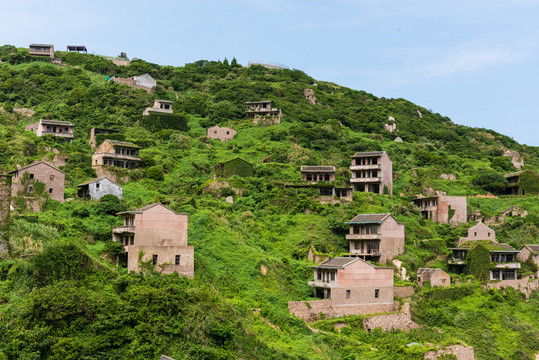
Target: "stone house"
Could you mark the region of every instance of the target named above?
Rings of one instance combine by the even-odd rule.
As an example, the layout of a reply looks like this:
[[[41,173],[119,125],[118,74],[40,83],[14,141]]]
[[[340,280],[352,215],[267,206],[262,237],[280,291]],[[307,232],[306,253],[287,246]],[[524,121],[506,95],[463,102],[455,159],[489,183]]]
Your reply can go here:
[[[505,177],[508,182],[505,193],[512,195],[539,195],[539,175],[534,172],[530,170],[525,170],[506,174]]]
[[[97,139],[96,140],[97,135],[102,135],[115,134],[120,132],[117,130],[101,128],[91,128],[90,132],[90,136],[89,145],[93,148],[95,148]]]
[[[326,261],[330,259],[329,254],[322,253],[318,252],[314,246],[310,244],[307,255],[307,259],[312,262],[319,264]]]
[[[520,248],[519,252],[517,255],[518,260],[522,262],[526,262],[526,261],[530,260],[539,267],[539,245],[533,244],[526,244]]]
[[[415,198],[411,200],[420,210],[421,214],[424,219],[429,219],[434,222],[443,223],[450,223],[454,224],[459,223],[463,223],[467,221],[467,200],[465,196],[455,196],[437,195],[434,196]]]
[[[251,163],[240,157],[237,157],[230,160],[220,162],[216,165],[214,177],[230,177],[236,175],[242,177],[250,177],[254,175],[254,167]]]
[[[122,192],[123,188],[119,185],[104,176],[104,177],[99,178],[77,185],[77,197],[81,198],[88,197],[94,200],[98,200],[105,195],[113,195],[121,199],[122,197]]]
[[[157,270],[163,273],[169,273],[178,272],[178,274],[194,277],[194,247],[188,245],[188,214],[178,213],[159,203],[154,203],[133,211],[128,211],[118,214],[124,217],[124,225],[119,227],[113,227],[112,231],[113,241],[121,242],[124,246],[128,271],[141,271],[141,261],[150,264]]]
[[[35,133],[39,137],[46,135],[53,135],[59,137],[71,142],[74,136],[73,132],[74,126],[71,122],[51,120],[40,119],[38,122],[28,125],[25,128],[26,131],[31,131]]]
[[[48,162],[38,161],[8,173],[13,175],[12,180],[12,188],[11,195],[12,199],[20,194],[26,197],[33,197],[34,193],[38,198],[42,195],[37,193],[40,189],[41,185],[38,185],[38,182],[44,184],[42,191],[44,196],[46,193],[50,198],[64,203],[64,193],[65,173],[58,169]]]
[[[206,135],[208,138],[217,139],[223,142],[226,142],[233,139],[235,136],[237,132],[234,130],[230,128],[226,127],[219,127],[217,124],[216,126],[210,127],[207,130]]]
[[[441,269],[437,268],[419,268],[417,272],[417,282],[418,286],[422,287],[425,282],[430,282],[432,287],[436,286],[449,287],[451,280],[450,275]]]
[[[173,112],[172,106],[173,102],[174,101],[162,100],[155,100],[153,107],[146,108],[143,112],[143,116],[150,115],[151,113],[164,114],[172,114]]]
[[[136,169],[140,166],[141,159],[139,156],[139,151],[140,147],[130,142],[119,141],[107,139],[96,148],[95,152],[92,156],[92,167],[97,171],[103,166],[113,166],[128,169]]]
[[[272,102],[268,100],[263,100],[265,101],[247,102],[245,103],[246,107],[245,111],[247,115],[253,117],[253,123],[256,124],[260,123],[264,125],[275,125],[280,123],[282,116],[282,110],[279,108],[272,108]]]
[[[382,194],[392,194],[392,180],[393,176],[392,169],[392,162],[385,151],[378,151],[376,152],[359,152],[353,155],[352,157],[350,169],[352,174],[350,181],[354,191],[360,191],[377,193]]]
[[[383,214],[359,214],[346,224],[350,225],[349,232],[346,237],[350,245],[350,255],[356,257],[360,257],[365,260],[370,260],[382,263],[388,263],[397,255],[404,253],[405,232],[405,228],[404,224],[400,223],[388,212]]]
[[[42,56],[49,56],[51,59],[54,58],[54,45],[50,44],[30,44],[29,47],[29,55]]]
[[[335,166],[301,166],[300,170],[301,174],[301,181],[308,181],[313,182],[324,181],[328,182],[331,181],[335,181]]]
[[[489,268],[489,280],[517,280],[517,271],[520,267],[520,263],[516,261],[519,251],[504,243],[499,243],[496,239],[496,234],[492,229],[480,222],[468,230],[468,236],[459,238],[457,248],[448,248],[453,252],[448,262],[450,271],[458,274],[466,272],[468,258],[467,257],[468,253],[473,250],[478,246],[484,247],[490,254]]]
[[[373,265],[359,258],[347,257],[335,257],[316,266],[310,266],[314,272],[314,280],[307,283],[313,288],[314,297],[321,299],[313,301],[297,301],[289,302],[289,312],[305,320],[315,318],[321,314],[332,317],[394,311],[399,307],[394,304],[393,268]]]
[[[128,78],[118,78],[114,77],[109,80],[117,83],[127,85],[133,88],[137,89],[141,89],[146,91],[151,94],[156,86],[156,80],[148,74],[144,74],[142,75],[136,76]]]

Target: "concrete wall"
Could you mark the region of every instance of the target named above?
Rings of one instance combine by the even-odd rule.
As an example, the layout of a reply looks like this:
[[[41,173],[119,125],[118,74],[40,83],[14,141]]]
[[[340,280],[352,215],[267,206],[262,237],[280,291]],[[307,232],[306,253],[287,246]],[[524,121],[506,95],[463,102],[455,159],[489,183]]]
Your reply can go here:
[[[88,184],[88,188],[89,192],[91,198],[97,200],[106,195],[113,195],[122,200],[122,186],[118,185],[106,178],[97,181],[93,183]]]
[[[152,78],[149,74],[144,74],[142,75],[133,77],[137,85],[149,88],[154,88],[156,85],[156,80]]]
[[[151,262],[154,254],[158,256],[157,264],[154,268],[163,273],[169,273],[178,272],[178,274],[190,277],[194,276],[194,246],[143,246],[131,245],[127,246],[128,260],[128,271],[140,271],[139,260],[139,256],[141,252],[143,253],[141,260],[147,262]],[[175,259],[176,255],[180,255],[180,265],[175,265]],[[135,234],[135,244],[137,243],[137,239]]]
[[[397,255],[404,253],[405,231],[405,225],[398,223],[391,215],[385,219],[381,225],[381,235],[380,247],[381,257],[380,262],[386,264],[390,262]]]
[[[382,166],[381,171],[382,182],[380,191],[381,191],[382,195],[383,193],[384,186],[388,186],[389,194],[393,194],[392,180],[393,178],[392,166],[392,162],[390,158],[388,157],[387,153],[384,153],[381,158],[382,162],[381,163]]]
[[[135,226],[136,230],[135,239],[135,245],[140,246],[187,246],[188,214],[177,214],[161,205],[157,205],[141,213],[135,215]]]
[[[288,308],[290,313],[306,321],[317,320],[321,314],[326,317],[337,317],[353,315],[361,315],[375,313],[392,312],[398,310],[398,303],[393,302],[389,304],[336,304],[331,300],[316,300],[312,301],[292,301],[288,302]]]
[[[45,184],[45,192],[53,199],[64,203],[64,190],[65,174],[57,169],[43,162],[39,162],[19,171],[15,172],[12,181],[12,192],[11,194],[12,198],[16,196],[19,191],[28,191],[28,186],[34,186],[35,181],[37,180]],[[21,183],[23,175],[26,172],[33,175],[34,179],[29,181],[26,186]]]
[[[467,201],[465,196],[440,196],[441,200],[447,203],[448,209],[450,208],[455,211],[454,216],[450,219],[448,219],[449,223],[455,224],[458,223],[462,223],[467,222]]]
[[[208,127],[206,135],[208,138],[217,139],[223,142],[226,142],[233,139],[237,132],[234,130],[230,128],[224,127],[214,126],[209,128]]]
[[[422,287],[425,282],[430,282],[432,287],[436,286],[449,287],[451,282],[449,274],[440,269],[428,269],[431,271],[424,271],[420,275],[418,271],[417,280],[418,286]]]
[[[539,254],[532,254],[532,253],[528,248],[524,247],[523,247],[517,255],[517,259],[522,262],[526,262],[529,258],[531,254],[531,259],[535,264],[539,266]]]
[[[368,318],[363,320],[363,325],[365,330],[368,331],[374,330],[375,328],[379,328],[384,332],[393,330],[394,329],[407,331],[411,329],[419,327],[416,323],[411,320],[411,316],[409,312],[403,312],[405,313],[383,315],[379,315]]]

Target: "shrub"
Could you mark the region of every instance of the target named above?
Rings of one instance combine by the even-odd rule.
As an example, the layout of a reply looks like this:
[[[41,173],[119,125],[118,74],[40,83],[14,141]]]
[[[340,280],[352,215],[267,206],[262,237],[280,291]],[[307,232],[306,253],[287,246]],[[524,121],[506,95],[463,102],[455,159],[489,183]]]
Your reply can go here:
[[[159,166],[152,166],[148,168],[146,172],[146,176],[149,180],[150,179],[158,181],[163,181],[164,179],[164,174],[162,168]]]

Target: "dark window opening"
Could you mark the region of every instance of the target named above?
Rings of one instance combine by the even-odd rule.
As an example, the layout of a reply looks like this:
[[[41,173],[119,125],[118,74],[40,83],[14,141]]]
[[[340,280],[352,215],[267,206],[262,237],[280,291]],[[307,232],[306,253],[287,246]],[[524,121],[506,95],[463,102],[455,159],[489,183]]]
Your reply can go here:
[[[379,289],[375,289],[375,298],[379,298]]]
[[[157,265],[158,257],[158,255],[154,254],[152,257],[152,265]]]
[[[351,290],[346,290],[346,299],[350,299],[351,295]]]
[[[175,265],[180,265],[180,257],[182,256],[178,255],[175,255]]]

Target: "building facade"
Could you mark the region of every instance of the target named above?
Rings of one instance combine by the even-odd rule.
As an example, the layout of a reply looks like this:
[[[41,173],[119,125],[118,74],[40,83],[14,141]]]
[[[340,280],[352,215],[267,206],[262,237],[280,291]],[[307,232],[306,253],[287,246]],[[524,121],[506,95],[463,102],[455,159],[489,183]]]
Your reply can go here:
[[[42,56],[49,56],[51,59],[54,58],[54,45],[50,44],[30,44],[29,47],[29,55]]]
[[[272,102],[268,100],[263,101],[249,102],[245,103],[246,107],[245,111],[247,115],[253,117],[253,123],[255,124],[262,123],[260,124],[272,125],[279,124],[281,120],[282,116],[282,111],[280,108],[276,108],[272,107]]]
[[[431,287],[438,286],[445,287],[449,287],[451,282],[450,275],[441,269],[437,268],[419,268],[417,272],[417,283],[419,287],[423,286],[425,282],[430,282]]]
[[[140,147],[132,143],[128,142],[112,140],[107,139],[96,148],[95,152],[92,156],[92,167],[96,170],[104,166],[113,166],[128,169],[136,169],[139,167],[141,160],[139,156],[139,151]]]
[[[415,198],[411,200],[420,210],[421,214],[424,219],[429,219],[434,222],[443,223],[450,223],[454,224],[467,222],[467,200],[465,196],[454,196],[438,195],[436,196]]]
[[[42,191],[43,195],[47,195],[51,198],[64,203],[64,197],[65,173],[47,162],[42,161],[38,161],[29,165],[10,172],[9,174],[12,174],[11,199],[19,195],[31,197],[41,191]],[[42,185],[38,185],[38,182],[44,184],[44,188]]]
[[[351,157],[352,159],[350,169],[352,174],[350,180],[352,186],[354,191],[371,192],[381,194],[393,194],[392,183],[393,174],[392,171],[392,162],[385,151],[380,151],[378,152],[367,152],[357,153]]]
[[[520,248],[519,252],[517,255],[518,260],[522,262],[525,262],[530,261],[539,267],[539,245],[535,244],[526,244]],[[537,275],[539,275],[539,271],[538,270]]]
[[[98,178],[82,184],[77,185],[77,197],[82,198],[90,198],[94,200],[98,200],[102,197],[106,195],[113,195],[121,199],[122,195],[123,188],[119,185],[104,176],[105,177]]]
[[[323,181],[335,181],[335,166],[301,166],[300,170],[301,172],[301,180],[304,181],[314,182]]]
[[[207,130],[206,135],[208,138],[217,139],[223,142],[226,142],[233,139],[235,136],[237,132],[234,130],[230,128],[226,127],[219,127],[217,124],[216,126],[210,127]]]
[[[90,137],[89,144],[93,149],[97,145],[96,143],[96,139],[97,135],[100,135],[115,134],[120,132],[117,130],[101,128],[91,128],[90,133]]]
[[[405,233],[405,226],[388,213],[382,214],[362,214],[358,215],[348,222],[349,228],[349,234],[345,235],[350,245],[350,255],[356,257],[360,257],[365,260],[370,260],[382,263],[388,263],[397,255],[404,253]]]
[[[178,272],[178,274],[194,277],[194,247],[188,245],[188,214],[180,214],[159,203],[154,203],[143,207],[137,210],[120,213],[124,220],[124,226],[112,228],[113,241],[121,242],[127,254],[127,267],[129,271],[141,271],[144,263],[163,273],[169,273]]]
[[[150,115],[151,113],[164,114],[171,114],[173,113],[172,104],[173,106],[173,101],[163,100],[155,100],[153,107],[146,108],[143,112],[143,116]]]
[[[31,131],[35,133],[39,137],[46,135],[53,135],[57,137],[60,137],[68,141],[72,141],[74,134],[73,132],[74,126],[71,122],[48,120],[40,119],[38,122],[28,125],[25,128],[26,131]]]

